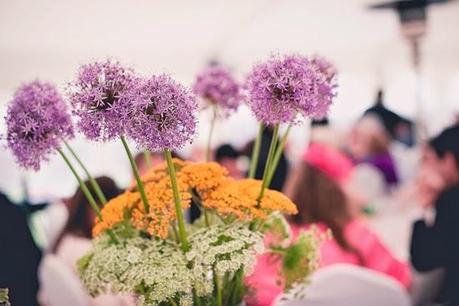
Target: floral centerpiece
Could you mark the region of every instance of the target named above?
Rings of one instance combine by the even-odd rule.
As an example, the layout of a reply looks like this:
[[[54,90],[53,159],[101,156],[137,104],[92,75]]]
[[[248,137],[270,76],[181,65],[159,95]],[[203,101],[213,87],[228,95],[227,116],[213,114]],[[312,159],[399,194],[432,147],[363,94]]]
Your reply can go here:
[[[195,97],[190,90],[166,75],[159,75],[146,78],[137,76],[133,70],[113,61],[97,62],[81,66],[75,81],[69,84],[66,97],[77,120],[77,129],[92,141],[106,141],[120,139],[126,152],[137,183],[117,197],[107,202],[99,187],[75,152],[66,141],[74,135],[72,122],[66,105],[52,85],[36,81],[21,87],[10,104],[7,115],[7,136],[8,144],[21,166],[38,170],[42,161],[55,151],[59,152],[77,180],[97,215],[93,232],[94,237],[92,250],[77,263],[82,282],[90,294],[117,293],[135,295],[138,305],[239,305],[251,293],[244,280],[253,268],[258,255],[269,251],[276,260],[282,260],[281,276],[287,290],[296,282],[302,282],[316,267],[318,238],[311,232],[304,233],[292,241],[287,223],[282,215],[297,213],[296,205],[281,193],[268,189],[289,130],[278,144],[278,132],[280,124],[295,125],[301,117],[323,116],[328,108],[334,95],[334,74],[326,61],[294,55],[284,56],[274,56],[267,61],[254,66],[245,86],[249,104],[260,123],[260,131],[267,125],[273,126],[274,133],[262,181],[253,179],[253,170],[257,163],[259,151],[255,145],[248,179],[237,180],[229,177],[226,169],[214,162],[195,163],[172,158],[171,152],[190,142],[195,134],[198,108]],[[240,89],[224,71],[213,68],[198,79],[195,90],[214,104],[219,103],[233,110],[239,102]],[[127,142],[133,141],[140,149],[164,152],[165,163],[153,166],[145,175],[140,176]],[[201,211],[201,218],[191,224],[187,224],[184,212],[193,202]],[[90,192],[74,166],[74,161],[80,166],[95,190],[95,198]],[[264,240],[268,232],[270,237],[269,245]]]

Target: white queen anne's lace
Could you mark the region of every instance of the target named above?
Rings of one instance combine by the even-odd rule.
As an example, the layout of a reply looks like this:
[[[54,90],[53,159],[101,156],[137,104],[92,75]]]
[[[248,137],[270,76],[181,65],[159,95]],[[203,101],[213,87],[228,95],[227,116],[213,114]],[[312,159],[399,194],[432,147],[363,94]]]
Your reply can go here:
[[[158,305],[162,302],[177,298],[182,306],[192,305],[191,293],[193,277],[182,252],[174,246],[161,241],[146,239],[138,237],[126,240],[120,245],[109,245],[105,236],[101,238],[94,240],[92,251],[80,261],[80,272],[82,281],[91,295],[96,295],[109,292],[130,294],[135,293],[138,297],[138,305]]]
[[[242,270],[246,274],[250,273],[255,263],[256,257],[264,251],[263,240],[261,233],[249,230],[245,224],[233,223],[229,225],[221,224],[199,229],[189,237],[191,248],[185,255],[174,243],[161,240],[154,240],[138,237],[130,238],[117,245],[111,244],[107,236],[103,235],[93,241],[93,250],[79,261],[79,267],[82,281],[91,295],[97,295],[103,293],[112,293],[137,294],[137,305],[162,305],[172,300],[178,301],[181,306],[193,305],[192,292],[195,291],[198,296],[207,296],[213,293],[214,287],[214,276],[222,279],[225,275],[232,278],[237,270]]]
[[[211,294],[214,286],[212,276],[214,272],[217,277],[221,278],[226,274],[231,276],[240,269],[244,269],[244,275],[250,273],[255,263],[256,257],[264,251],[263,238],[260,233],[249,230],[246,225],[236,223],[228,225],[214,225],[208,228],[202,228],[190,236],[191,250],[185,255],[194,276],[194,285],[196,292],[199,296],[203,296]]]

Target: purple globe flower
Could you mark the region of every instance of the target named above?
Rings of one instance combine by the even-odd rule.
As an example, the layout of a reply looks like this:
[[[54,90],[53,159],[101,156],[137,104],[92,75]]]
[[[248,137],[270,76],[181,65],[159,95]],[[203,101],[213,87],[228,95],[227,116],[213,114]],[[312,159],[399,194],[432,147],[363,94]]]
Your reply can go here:
[[[336,78],[337,73],[336,69],[330,62],[323,58],[318,56],[314,56],[311,60],[311,63],[318,74],[318,94],[316,102],[315,111],[312,118],[320,119],[326,116],[336,94],[336,87],[337,89]]]
[[[103,62],[96,62],[87,64],[80,67],[76,82],[69,84],[67,96],[73,108],[73,113],[77,116],[78,120],[77,124],[80,131],[89,139],[97,141],[106,141],[111,140],[125,134],[125,121],[130,111],[130,103],[127,98],[127,94],[130,89],[138,80],[132,69],[123,67],[120,63],[107,60]]]
[[[321,115],[327,108],[324,107],[323,98],[326,93],[321,91],[326,87],[322,87],[327,81],[317,67],[306,57],[298,55],[274,55],[269,60],[255,65],[247,79],[246,86],[248,93],[248,103],[256,117],[260,121],[270,125],[284,123],[296,123],[299,114],[306,117],[315,117]]]
[[[58,92],[54,86],[48,83],[35,81],[19,87],[8,107],[6,118],[7,132],[6,138],[8,147],[11,149],[19,165],[27,169],[39,170],[41,162],[48,160],[48,156],[60,147],[62,140],[73,137],[73,129],[70,116],[67,108]]]
[[[193,88],[194,93],[208,101],[211,104],[218,105],[225,114],[232,110],[236,110],[242,101],[241,89],[238,83],[233,78],[227,69],[218,65],[211,65],[198,75]]]
[[[194,96],[189,90],[166,75],[159,75],[144,80],[136,87],[131,91],[131,98],[133,106],[133,111],[130,116],[128,130],[128,136],[136,142],[139,147],[148,149],[152,151],[157,151],[167,148],[172,150],[179,149],[185,144],[190,142],[195,133],[197,120],[196,116],[197,104]]]

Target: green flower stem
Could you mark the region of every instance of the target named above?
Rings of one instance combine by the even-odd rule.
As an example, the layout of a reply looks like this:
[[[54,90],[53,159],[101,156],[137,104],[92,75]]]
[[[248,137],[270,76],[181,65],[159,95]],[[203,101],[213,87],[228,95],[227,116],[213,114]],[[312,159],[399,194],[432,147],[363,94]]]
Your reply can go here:
[[[76,153],[65,140],[64,144],[68,150],[78,163],[85,173],[91,185],[95,192],[97,197],[101,204],[105,204],[107,201],[98,183],[97,182],[90,173]]]
[[[169,175],[171,180],[171,184],[174,198],[176,214],[177,214],[177,220],[179,231],[179,236],[182,250],[186,253],[189,249],[189,245],[185,228],[185,222],[183,212],[181,205],[181,201],[176,178],[175,167],[173,163],[172,158],[171,151],[168,149],[164,149],[164,153],[167,163]]]
[[[173,306],[177,306],[177,304],[172,298],[170,299],[169,300],[171,305]]]
[[[202,209],[204,216],[205,222],[205,224],[208,228],[210,225],[210,223],[208,214],[207,209],[203,207]]]
[[[152,166],[151,154],[149,150],[148,149],[144,149],[143,154],[143,156],[147,167],[149,170]]]
[[[196,293],[195,289],[193,289],[193,297],[194,305],[198,306],[202,306],[202,302],[201,299]]]
[[[132,154],[129,148],[125,138],[124,136],[121,136],[121,140],[123,144],[125,150],[127,154],[134,174],[136,181],[138,190],[140,194],[144,207],[145,210],[148,214],[149,210],[149,205],[148,200],[146,196],[143,184],[141,180],[139,172]]]
[[[70,161],[61,149],[58,149],[58,151],[66,163],[77,180],[79,184],[82,191],[86,197],[90,205],[96,214],[100,221],[102,221],[102,215],[100,209],[95,200],[93,196],[90,192],[86,185],[81,178],[73,166]],[[120,243],[119,242],[112,230],[108,229],[107,232],[111,238],[113,242],[118,243]]]
[[[211,161],[212,150],[211,149],[211,143],[216,121],[217,115],[217,106],[215,105],[212,106],[213,109],[208,138],[206,152],[206,160],[207,162]]]
[[[174,236],[176,242],[178,243],[180,242],[179,239],[179,235],[175,224],[173,224],[172,227],[173,232]]]
[[[239,268],[234,275],[232,280],[233,286],[233,290],[231,291],[230,300],[228,305],[235,305],[239,302],[240,302],[244,292],[244,278],[243,269]]]
[[[218,276],[216,274],[215,277],[215,283],[217,291],[216,294],[217,292],[216,300],[217,298],[217,306],[223,306],[223,300],[222,289],[222,285],[220,280]]]
[[[258,164],[259,157],[261,144],[263,133],[264,127],[263,123],[260,123],[259,128],[258,134],[254,144],[254,146],[252,151],[251,162],[248,177],[250,178],[254,178],[256,173],[256,169]]]
[[[259,194],[257,198],[257,205],[259,206],[262,199],[264,195],[265,190],[268,186],[268,177],[271,170],[271,166],[274,156],[275,151],[277,144],[278,138],[279,124],[274,125],[274,129],[268,154],[264,170],[261,189]]]
[[[283,136],[279,145],[276,150],[276,152],[274,156],[272,164],[267,181],[267,185],[268,187],[271,183],[272,179],[277,169],[277,167],[285,147],[287,140],[291,127],[291,125],[289,125]]]

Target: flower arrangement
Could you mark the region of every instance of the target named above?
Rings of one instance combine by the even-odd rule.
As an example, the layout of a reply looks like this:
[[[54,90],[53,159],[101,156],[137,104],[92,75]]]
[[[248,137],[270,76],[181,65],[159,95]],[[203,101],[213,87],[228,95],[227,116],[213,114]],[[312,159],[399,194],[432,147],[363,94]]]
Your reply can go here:
[[[92,250],[77,263],[82,282],[92,296],[104,293],[124,293],[136,296],[138,305],[239,305],[250,292],[244,280],[253,268],[258,255],[267,252],[282,263],[281,277],[287,290],[298,282],[302,282],[317,266],[317,245],[319,238],[310,230],[292,241],[288,225],[282,215],[298,213],[295,204],[280,192],[268,189],[287,136],[288,130],[278,145],[278,132],[280,124],[296,124],[299,116],[315,117],[324,115],[333,98],[335,72],[325,60],[294,55],[274,56],[267,61],[256,65],[247,79],[248,102],[260,124],[260,132],[267,125],[274,126],[274,133],[262,181],[253,179],[253,170],[257,165],[259,150],[255,144],[248,178],[239,180],[229,177],[225,168],[214,162],[190,162],[172,158],[171,152],[190,142],[195,134],[198,108],[195,97],[190,90],[165,74],[146,78],[137,76],[133,70],[113,61],[97,62],[81,66],[76,81],[69,84],[66,97],[77,120],[77,129],[92,141],[106,141],[120,139],[125,149],[137,183],[108,202],[87,169],[66,141],[73,136],[73,126],[65,104],[52,85],[36,81],[20,88],[11,102],[6,119],[8,145],[21,166],[38,170],[41,161],[54,151],[58,151],[76,178],[97,215],[93,231],[94,238]],[[199,76],[194,91],[214,104],[226,109],[235,109],[240,102],[240,88],[224,69],[211,66],[206,72]],[[140,176],[127,143],[130,139],[141,149],[164,152],[165,162],[154,166],[144,175]],[[184,212],[193,202],[202,212],[200,219],[191,224],[186,223]],[[95,189],[96,197],[92,195],[73,165],[74,160],[82,169]],[[264,240],[268,231],[273,238],[268,245]],[[67,157],[61,145],[66,148],[72,158]]]

